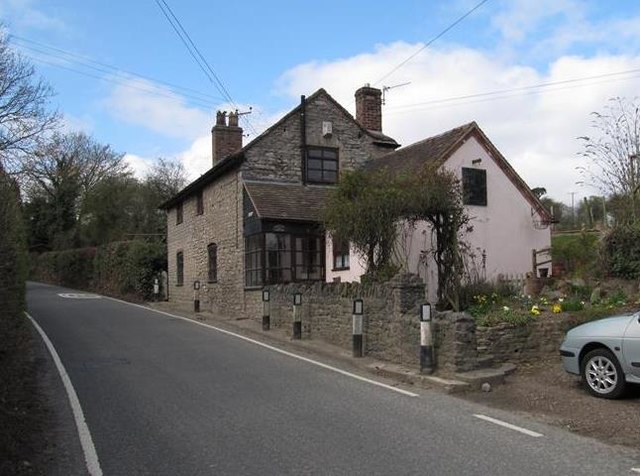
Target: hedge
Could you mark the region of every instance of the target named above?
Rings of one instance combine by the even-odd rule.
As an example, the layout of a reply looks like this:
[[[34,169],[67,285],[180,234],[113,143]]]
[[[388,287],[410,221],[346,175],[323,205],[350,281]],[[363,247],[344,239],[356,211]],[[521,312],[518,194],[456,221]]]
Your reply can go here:
[[[640,278],[640,224],[634,224],[632,225],[623,225],[615,227],[608,232],[603,241],[602,251],[607,273],[612,276],[627,279],[636,279]]]
[[[96,248],[85,248],[43,253],[32,258],[31,278],[36,280],[73,288],[94,291],[113,296],[136,300],[149,300],[153,295],[153,285],[160,272],[166,269],[166,246],[162,243],[151,243],[137,240],[110,243]]]

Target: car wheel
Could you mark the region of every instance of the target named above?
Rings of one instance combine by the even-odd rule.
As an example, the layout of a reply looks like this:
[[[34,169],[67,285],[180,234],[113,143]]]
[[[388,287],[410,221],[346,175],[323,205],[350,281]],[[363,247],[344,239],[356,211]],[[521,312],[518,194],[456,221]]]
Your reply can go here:
[[[581,365],[581,375],[584,383],[587,389],[592,395],[602,398],[614,399],[619,397],[623,394],[626,384],[624,375],[618,361],[611,351],[605,348],[598,348],[587,353],[582,360]]]

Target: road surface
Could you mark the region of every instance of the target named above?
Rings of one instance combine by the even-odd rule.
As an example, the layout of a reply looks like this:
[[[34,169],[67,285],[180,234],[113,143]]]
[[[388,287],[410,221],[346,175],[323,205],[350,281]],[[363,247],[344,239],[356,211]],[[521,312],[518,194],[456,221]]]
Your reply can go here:
[[[409,389],[411,393],[402,393],[266,348],[255,343],[203,325],[104,297],[80,298],[71,290],[31,282],[28,287],[28,312],[47,335],[65,367],[83,413],[96,461],[78,471],[109,475],[292,475],[311,474],[450,475],[632,474],[640,465],[640,454],[632,450],[612,447],[508,413],[481,407],[435,391]]]

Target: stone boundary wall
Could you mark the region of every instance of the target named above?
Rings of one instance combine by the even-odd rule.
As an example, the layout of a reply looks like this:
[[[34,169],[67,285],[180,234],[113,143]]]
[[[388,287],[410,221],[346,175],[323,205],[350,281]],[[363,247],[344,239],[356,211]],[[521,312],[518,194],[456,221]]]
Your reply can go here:
[[[293,295],[298,292],[302,293],[301,318],[303,339],[318,339],[348,350],[352,350],[352,304],[354,299],[362,298],[364,302],[363,337],[364,355],[414,368],[419,366],[420,334],[419,313],[420,305],[426,301],[424,283],[419,276],[406,274],[397,276],[387,283],[368,285],[357,283],[325,283],[276,285],[267,287],[271,294],[270,309],[272,327],[284,329],[291,335],[293,318]],[[505,323],[492,327],[477,327],[474,318],[463,312],[436,312],[432,309],[435,356],[437,370],[445,374],[468,371],[502,363],[532,361],[556,356],[565,331],[577,324],[575,319],[553,315],[542,315],[525,326],[516,326]],[[245,295],[245,317],[258,320],[262,319],[261,290],[246,290]]]
[[[516,326],[506,323],[491,327],[477,327],[476,332],[477,348],[479,357],[494,363],[517,362],[531,361],[558,356],[560,346],[567,330],[578,324],[577,320],[570,317],[553,314],[541,314],[537,319],[522,326]]]

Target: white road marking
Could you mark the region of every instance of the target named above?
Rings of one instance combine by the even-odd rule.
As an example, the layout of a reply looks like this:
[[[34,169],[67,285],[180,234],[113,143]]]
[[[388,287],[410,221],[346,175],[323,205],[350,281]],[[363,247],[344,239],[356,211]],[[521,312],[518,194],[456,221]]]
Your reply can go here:
[[[290,357],[315,365],[352,378],[361,381],[393,391],[411,397],[418,397],[418,394],[411,392],[348,372],[338,368],[284,350],[227,330],[197,321],[181,316],[158,310],[145,306],[131,303],[110,297],[105,298],[132,306],[138,307],[143,309],[186,321],[193,324],[209,328],[218,332],[235,337]]]
[[[493,423],[507,428],[516,431],[520,432],[529,436],[536,437],[540,437],[545,436],[539,433],[505,422],[485,415],[479,414],[472,415],[483,420],[488,421]]]
[[[85,459],[88,472],[92,476],[102,476],[102,472],[90,432],[88,427],[77,395],[66,370],[60,359],[58,354],[49,338],[43,330],[29,314],[25,312],[25,314],[30,320],[42,338],[47,348],[50,353],[59,373],[63,383],[71,406]]]
[[[636,473],[640,473],[640,468],[631,468],[631,471]]]
[[[80,293],[60,293],[57,295],[64,298],[77,299],[101,299],[101,296],[96,294]]]

